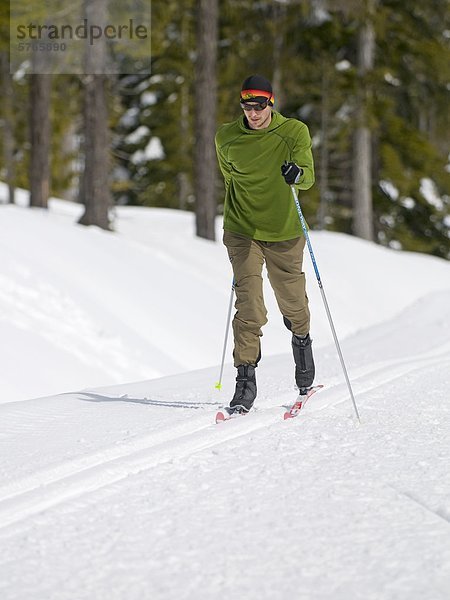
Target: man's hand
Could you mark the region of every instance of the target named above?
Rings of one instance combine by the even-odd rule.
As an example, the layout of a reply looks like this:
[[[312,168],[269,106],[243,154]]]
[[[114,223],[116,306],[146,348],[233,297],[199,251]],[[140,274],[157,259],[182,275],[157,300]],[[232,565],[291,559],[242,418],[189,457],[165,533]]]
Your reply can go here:
[[[303,174],[303,169],[297,165],[293,162],[289,162],[285,161],[285,162],[281,167],[281,173],[284,178],[286,183],[289,185],[297,184]]]

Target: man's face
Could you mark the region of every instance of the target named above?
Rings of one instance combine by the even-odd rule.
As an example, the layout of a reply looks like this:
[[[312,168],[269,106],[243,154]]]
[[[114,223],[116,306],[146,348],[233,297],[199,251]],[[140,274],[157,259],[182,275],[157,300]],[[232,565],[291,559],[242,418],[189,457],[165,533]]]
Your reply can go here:
[[[262,129],[268,127],[271,121],[271,106],[266,102],[262,104],[255,102],[249,102],[241,103],[241,106],[247,119],[250,128],[255,129]],[[260,110],[256,110],[255,107],[259,109]]]

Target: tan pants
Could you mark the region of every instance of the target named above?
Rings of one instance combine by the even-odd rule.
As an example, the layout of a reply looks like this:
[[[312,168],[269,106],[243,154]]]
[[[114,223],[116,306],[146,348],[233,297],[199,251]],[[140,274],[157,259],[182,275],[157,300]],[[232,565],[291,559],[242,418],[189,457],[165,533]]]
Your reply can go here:
[[[262,269],[265,262],[269,279],[286,326],[296,335],[306,335],[310,328],[310,316],[305,286],[305,275],[302,271],[302,264],[305,241],[304,236],[290,240],[279,242],[266,242],[254,240],[225,230],[223,238],[233,268],[236,297],[236,311],[233,321],[234,343],[234,366],[242,364],[257,364],[261,356],[260,347],[261,328],[267,323],[267,311],[264,303],[263,292]]]

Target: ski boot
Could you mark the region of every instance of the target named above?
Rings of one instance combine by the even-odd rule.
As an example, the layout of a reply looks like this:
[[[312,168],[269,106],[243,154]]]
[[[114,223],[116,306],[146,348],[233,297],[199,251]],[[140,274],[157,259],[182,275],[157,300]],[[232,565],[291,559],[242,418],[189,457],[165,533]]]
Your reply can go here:
[[[309,335],[304,336],[300,336],[293,334],[292,341],[292,345],[295,364],[295,376],[296,384],[299,390],[300,395],[306,395],[308,390],[312,386],[315,375],[315,368],[312,351],[312,341]]]
[[[247,413],[252,408],[257,392],[255,371],[256,367],[255,365],[240,365],[237,367],[238,373],[236,379],[236,387],[234,395],[227,412],[230,414],[237,412],[242,413]]]

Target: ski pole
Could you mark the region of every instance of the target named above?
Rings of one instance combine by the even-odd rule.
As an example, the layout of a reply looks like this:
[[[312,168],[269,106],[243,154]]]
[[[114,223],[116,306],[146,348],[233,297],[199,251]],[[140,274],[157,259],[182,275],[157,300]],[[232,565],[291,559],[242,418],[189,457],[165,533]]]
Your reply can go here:
[[[335,329],[333,321],[326,297],[315,257],[305,221],[297,194],[294,185],[290,185],[291,189],[300,221],[307,244],[318,283],[321,293],[326,312],[333,336],[336,347],[344,374],[347,385],[353,405],[358,421],[361,422],[360,417],[350,382],[342,353]]]
[[[228,313],[226,325],[225,336],[222,355],[221,365],[219,379],[215,386],[216,389],[221,390],[222,384],[222,378],[226,351],[230,322],[231,318],[232,304],[234,293],[235,287],[235,283],[233,278],[232,284],[229,303]]]

